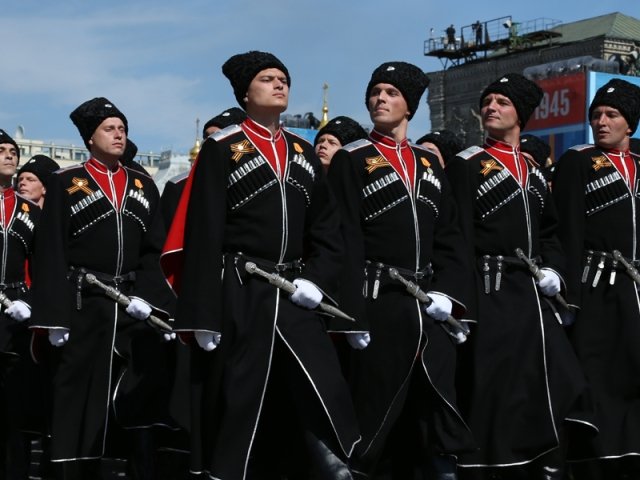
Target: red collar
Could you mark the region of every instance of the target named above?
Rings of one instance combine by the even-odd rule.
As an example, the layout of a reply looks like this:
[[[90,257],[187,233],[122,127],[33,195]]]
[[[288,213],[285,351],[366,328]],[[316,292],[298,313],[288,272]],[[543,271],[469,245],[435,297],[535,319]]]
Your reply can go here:
[[[500,151],[506,153],[514,154],[515,153],[520,153],[520,148],[519,144],[515,146],[505,142],[495,139],[491,137],[487,137],[485,141],[485,148],[492,148]]]
[[[608,149],[602,148],[602,149],[604,152],[609,154],[621,156],[630,154],[630,150],[628,148],[624,151],[616,149]]]
[[[279,128],[273,135],[269,129],[247,117],[243,123],[241,124],[242,128],[248,131],[252,134],[261,138],[265,140],[272,141],[278,141],[282,136],[282,128]]]
[[[394,138],[388,136],[381,133],[376,130],[372,130],[370,134],[370,138],[375,142],[382,145],[382,146],[394,149],[401,148],[408,148],[409,144],[406,138],[400,142],[396,142]]]
[[[4,200],[12,199],[11,198],[15,197],[15,189],[12,187],[8,187],[7,189],[2,192],[0,192],[0,197],[1,195]]]
[[[106,174],[110,169],[103,163],[99,160],[92,156],[87,162],[87,165],[92,167],[99,173]],[[112,173],[116,173],[120,167],[120,163],[119,161],[111,171]]]

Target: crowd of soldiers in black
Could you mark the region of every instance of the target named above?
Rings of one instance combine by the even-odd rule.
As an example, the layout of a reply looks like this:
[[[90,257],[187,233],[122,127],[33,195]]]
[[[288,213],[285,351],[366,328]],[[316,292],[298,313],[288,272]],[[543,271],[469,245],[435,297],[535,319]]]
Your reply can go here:
[[[190,171],[167,182],[162,197],[149,174],[135,161],[126,115],[102,96],[84,102],[69,115],[90,153],[90,160],[64,169],[42,154],[20,166],[20,147],[0,129],[0,173],[1,433],[0,478],[28,479],[31,440],[41,438],[41,479],[103,479],[103,457],[126,458],[129,479],[305,480],[606,479],[640,478],[640,298],[640,149],[631,140],[640,119],[640,87],[615,78],[598,89],[587,112],[595,144],[575,145],[551,163],[551,148],[537,137],[521,133],[544,94],[535,83],[516,73],[503,74],[480,93],[479,104],[486,140],[468,148],[449,130],[431,132],[412,144],[407,138],[408,126],[430,81],[416,65],[397,61],[383,63],[373,71],[363,99],[374,127],[369,134],[350,117],[336,117],[318,131],[314,145],[280,126],[292,83],[287,67],[271,53],[252,51],[231,57],[221,66],[240,107],[226,110],[205,125],[203,146]]]

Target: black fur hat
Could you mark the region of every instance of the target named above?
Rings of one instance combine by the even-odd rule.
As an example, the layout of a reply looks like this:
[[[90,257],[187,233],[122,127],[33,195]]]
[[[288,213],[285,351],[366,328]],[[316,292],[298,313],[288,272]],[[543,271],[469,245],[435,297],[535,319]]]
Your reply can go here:
[[[347,116],[339,116],[332,119],[323,127],[317,132],[314,142],[314,146],[316,145],[320,137],[325,134],[329,134],[335,136],[340,142],[342,146],[344,146],[359,139],[367,138],[367,133],[359,123]]]
[[[206,130],[213,126],[223,129],[232,125],[239,125],[245,120],[247,116],[245,111],[237,107],[232,107],[222,112],[205,123],[203,129],[203,138],[206,138]]]
[[[631,136],[637,128],[640,115],[640,87],[624,80],[618,79],[612,79],[598,89],[589,107],[589,120],[591,117],[594,109],[598,106],[603,105],[612,107],[618,110],[625,118],[631,130]]]
[[[380,83],[387,83],[396,87],[402,94],[408,106],[410,112],[409,121],[413,117],[419,105],[420,99],[429,84],[429,79],[425,73],[419,68],[412,64],[404,62],[386,62],[375,69],[367,86],[365,97],[365,104],[368,109],[368,103],[371,91],[374,86]]]
[[[7,134],[4,130],[0,129],[0,144],[8,143],[13,145],[16,149],[17,150],[18,164],[20,160],[20,149],[14,139]]]
[[[540,167],[544,168],[547,160],[550,157],[551,149],[549,145],[537,136],[529,134],[525,134],[520,137],[520,150],[523,152],[529,153]]]
[[[106,119],[112,117],[120,118],[124,124],[125,131],[128,135],[128,123],[125,116],[114,104],[104,97],[97,97],[83,103],[74,110],[70,115],[72,121],[78,129],[87,149],[90,149],[89,141],[97,128]]]
[[[280,70],[285,74],[289,87],[291,84],[291,79],[288,71],[285,65],[276,57],[272,53],[257,51],[250,51],[245,53],[232,56],[223,64],[222,69],[223,74],[228,78],[233,88],[235,97],[241,107],[245,109],[245,105],[244,98],[246,94],[250,83],[260,71],[270,68],[276,68]]]
[[[480,108],[482,108],[483,101],[486,96],[492,93],[500,94],[509,98],[516,109],[522,130],[524,130],[526,124],[532,114],[542,99],[544,94],[543,90],[534,82],[517,73],[508,73],[487,86],[481,95],[480,100]]]
[[[415,143],[417,144],[421,144],[425,142],[433,143],[439,150],[446,165],[457,154],[464,149],[464,145],[461,139],[456,134],[449,130],[443,128],[443,130],[431,132],[418,139]]]
[[[18,170],[18,177],[23,173],[28,172],[33,174],[39,179],[42,184],[46,186],[51,174],[60,168],[57,162],[45,155],[40,154],[32,157]]]

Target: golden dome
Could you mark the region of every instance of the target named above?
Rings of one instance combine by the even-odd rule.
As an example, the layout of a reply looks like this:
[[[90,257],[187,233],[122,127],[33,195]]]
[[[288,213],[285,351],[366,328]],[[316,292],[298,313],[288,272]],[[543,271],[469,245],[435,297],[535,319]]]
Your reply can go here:
[[[199,152],[201,147],[200,140],[196,139],[194,146],[190,149],[189,154],[190,160],[193,162],[196,158]]]

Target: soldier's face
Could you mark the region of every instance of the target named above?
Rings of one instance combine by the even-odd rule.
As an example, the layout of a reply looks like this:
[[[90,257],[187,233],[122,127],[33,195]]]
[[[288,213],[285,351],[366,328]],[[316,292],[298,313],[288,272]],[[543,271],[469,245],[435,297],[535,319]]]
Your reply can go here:
[[[333,156],[342,146],[340,142],[334,135],[328,134],[323,134],[318,140],[316,144],[315,149],[316,154],[321,161],[323,165],[328,166],[330,163]]]
[[[18,192],[26,198],[37,203],[44,195],[46,191],[44,186],[37,176],[30,172],[23,172],[18,176],[17,186]]]
[[[0,176],[7,178],[8,177],[12,177],[16,172],[17,167],[19,158],[18,153],[16,147],[12,144],[8,143],[0,144]]]
[[[631,131],[626,120],[619,110],[615,108],[603,105],[595,108],[590,119],[590,123],[595,143],[603,148],[625,150],[628,148]]]
[[[92,155],[101,160],[106,160],[119,159],[124,153],[127,137],[124,124],[120,118],[114,117],[109,117],[102,122],[97,128],[89,141]]]
[[[393,127],[400,124],[404,121],[408,121],[409,112],[407,103],[399,89],[391,84],[381,83],[374,86],[371,90],[368,102],[368,107],[371,119],[376,127]]]
[[[272,111],[280,113],[286,110],[288,103],[289,87],[286,76],[281,70],[274,68],[270,68],[260,71],[254,78],[249,85],[245,99],[246,107],[247,112],[261,112]]]
[[[511,100],[506,96],[496,93],[490,93],[482,100],[481,116],[484,128],[491,134],[495,136],[512,131],[516,128],[519,128],[519,122],[517,112]]]

